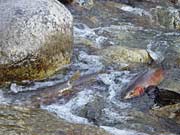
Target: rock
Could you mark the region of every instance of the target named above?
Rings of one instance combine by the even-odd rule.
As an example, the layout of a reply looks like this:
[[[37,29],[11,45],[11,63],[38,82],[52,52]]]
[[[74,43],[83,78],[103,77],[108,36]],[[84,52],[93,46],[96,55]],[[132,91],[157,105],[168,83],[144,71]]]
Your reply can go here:
[[[94,0],[74,0],[74,2],[80,6],[88,9],[92,8],[94,4]]]
[[[105,107],[105,102],[103,98],[98,96],[93,100],[93,101],[86,104],[78,113],[78,115],[82,117],[87,118],[89,122],[93,122],[96,126],[97,125],[99,124],[99,122],[103,108]]]
[[[56,117],[45,111],[38,109],[34,109],[26,108],[15,106],[8,106],[0,105],[1,112],[0,113],[0,134],[7,135],[13,134],[14,135],[18,134],[25,135],[32,135],[36,134],[41,135],[110,135],[103,130],[93,126],[89,126],[77,124],[72,124],[65,121]]]
[[[129,63],[147,63],[151,61],[151,57],[150,59],[148,52],[146,50],[142,49],[134,48],[130,48],[122,46],[111,46],[113,47],[109,47],[101,51],[100,54],[104,57],[105,61],[112,63],[122,63],[120,62]]]
[[[180,94],[180,73],[179,75],[180,71],[179,69],[169,69],[171,70],[167,70],[166,73],[165,79],[163,80],[159,87],[164,89],[168,89],[172,91],[176,92]]]
[[[154,103],[159,106],[161,107],[163,106],[175,104],[180,103],[180,94],[172,91],[170,90],[164,89],[160,89],[156,86],[150,86],[146,88],[145,91],[149,97],[150,98],[155,101],[154,102]]]
[[[168,89],[170,89],[170,90],[175,92],[180,93],[180,81],[178,80],[171,79],[173,80],[169,79],[165,79],[161,84],[160,87]]]
[[[164,27],[170,29],[178,29],[179,31],[180,27],[180,17],[179,10],[174,8],[175,7],[167,7],[169,8],[165,7],[157,6],[156,8],[152,9],[152,13],[154,17],[155,22]]]
[[[180,124],[180,103],[177,104],[171,105],[170,105],[163,107],[162,107],[159,109],[151,110],[151,113],[157,115],[158,117],[162,117],[168,119],[166,118],[174,120],[176,123]],[[180,130],[179,131],[180,133]]]
[[[20,0],[12,2],[11,0],[7,0],[5,1],[1,1],[0,8],[0,23],[1,21],[0,30],[0,82],[11,81],[15,80],[18,81],[25,80],[42,79],[47,77],[51,75],[61,68],[66,64],[70,63],[70,58],[72,51],[72,16],[68,10],[61,4],[55,0],[38,0],[30,1]]]
[[[73,0],[57,0],[60,1],[62,3],[66,5],[67,4],[69,4],[73,2]]]

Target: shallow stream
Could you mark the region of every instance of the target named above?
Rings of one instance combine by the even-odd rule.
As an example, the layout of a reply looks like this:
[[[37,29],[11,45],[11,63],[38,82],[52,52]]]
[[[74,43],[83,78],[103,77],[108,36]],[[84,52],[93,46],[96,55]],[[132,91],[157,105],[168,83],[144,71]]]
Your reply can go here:
[[[41,90],[50,88],[50,90],[55,87],[48,87],[61,83],[64,87],[67,81],[78,71],[81,77],[85,76],[85,78],[80,79],[81,83],[73,87],[71,91],[78,91],[68,95],[57,97],[51,102],[39,105],[41,108],[53,113],[69,122],[82,124],[95,125],[105,130],[114,135],[176,135],[180,134],[180,124],[171,119],[163,117],[159,117],[150,111],[154,103],[147,95],[143,95],[140,97],[128,100],[122,98],[130,84],[140,75],[153,67],[152,62],[135,62],[123,60],[119,61],[117,59],[112,61],[103,55],[103,50],[113,46],[119,46],[133,48],[143,49],[148,51],[153,59],[156,60],[158,66],[164,62],[163,66],[165,66],[171,76],[169,76],[164,81],[173,80],[176,82],[171,88],[174,89],[178,87],[174,85],[178,84],[180,80],[179,72],[180,56],[180,32],[173,30],[168,30],[156,24],[153,19],[153,15],[148,9],[146,10],[147,3],[136,3],[135,7],[130,6],[111,1],[105,1],[97,0],[91,8],[85,8],[77,6],[72,6],[68,7],[74,16],[74,51],[71,64],[66,67],[66,73],[58,73],[52,77],[46,80],[37,82],[24,82],[24,86],[14,82],[8,87],[1,88],[0,95],[0,100],[1,104],[10,104],[27,105],[31,106],[32,97],[40,93],[39,88]],[[162,82],[161,87],[167,87],[166,83]]]

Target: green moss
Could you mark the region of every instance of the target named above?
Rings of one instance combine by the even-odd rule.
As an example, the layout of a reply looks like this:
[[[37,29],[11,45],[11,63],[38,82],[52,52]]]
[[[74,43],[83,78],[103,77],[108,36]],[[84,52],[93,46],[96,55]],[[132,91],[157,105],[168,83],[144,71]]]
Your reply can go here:
[[[36,56],[28,56],[22,61],[15,64],[9,65],[0,65],[0,82],[1,84],[8,81],[13,81],[32,80],[38,80],[46,78],[50,76],[56,72],[56,71],[61,69],[63,65],[71,63],[70,62],[70,60],[72,52],[72,37],[71,35],[65,36],[60,34],[56,34],[46,39],[46,43],[43,47],[39,49],[39,52],[37,52]]]

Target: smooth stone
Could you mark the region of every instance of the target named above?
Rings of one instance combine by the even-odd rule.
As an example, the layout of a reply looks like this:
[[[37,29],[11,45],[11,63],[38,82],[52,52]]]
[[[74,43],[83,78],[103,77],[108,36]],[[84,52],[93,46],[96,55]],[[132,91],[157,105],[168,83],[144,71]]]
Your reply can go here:
[[[103,56],[103,59],[109,63],[122,63],[120,62],[127,63],[147,63],[151,61],[151,59],[148,53],[145,49],[131,48],[123,46],[112,46],[107,48],[103,50],[102,49],[99,53]]]

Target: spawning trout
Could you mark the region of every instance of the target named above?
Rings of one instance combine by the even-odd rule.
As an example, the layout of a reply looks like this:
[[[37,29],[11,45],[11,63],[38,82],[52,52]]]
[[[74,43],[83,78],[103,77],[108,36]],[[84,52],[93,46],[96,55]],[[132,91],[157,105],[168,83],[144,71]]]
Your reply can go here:
[[[145,73],[136,79],[134,83],[128,88],[129,92],[125,95],[124,99],[128,99],[142,95],[144,93],[144,89],[151,85],[158,85],[164,78],[165,73],[163,69],[161,68],[157,68],[155,69],[151,69],[149,70]]]
[[[82,76],[80,76],[80,72],[76,72],[68,81],[63,83],[59,83],[53,86],[51,86],[44,88],[40,88],[34,91],[23,91],[16,93],[8,93],[6,96],[11,98],[14,97],[18,98],[19,96],[19,101],[24,101],[24,103],[26,106],[33,107],[38,107],[41,105],[47,105],[55,102],[59,99],[63,97],[67,97],[67,98],[72,96],[81,90],[76,88],[80,87],[82,85],[91,83],[95,81],[96,81],[96,77],[102,72],[102,73],[105,71],[100,71],[98,72]],[[28,97],[26,98],[24,100],[24,97]]]

